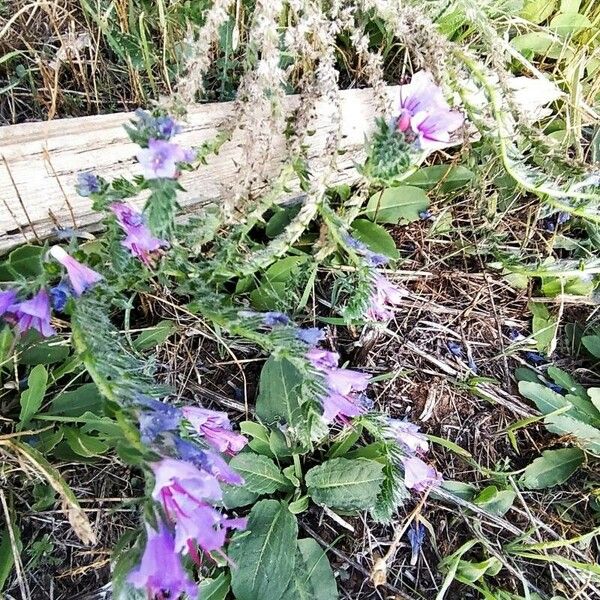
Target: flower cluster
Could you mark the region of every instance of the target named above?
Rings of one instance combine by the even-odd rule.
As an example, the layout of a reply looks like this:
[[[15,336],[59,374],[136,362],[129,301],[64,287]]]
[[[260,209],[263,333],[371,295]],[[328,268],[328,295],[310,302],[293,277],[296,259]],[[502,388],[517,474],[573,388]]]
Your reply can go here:
[[[53,246],[48,254],[66,269],[67,278],[49,290],[43,287],[29,299],[19,300],[17,291],[13,289],[0,292],[0,316],[7,322],[16,326],[17,331],[22,334],[30,330],[35,330],[44,337],[49,337],[57,333],[51,324],[52,308],[52,303],[56,311],[62,311],[68,299],[73,296],[79,297],[88,289],[102,279],[101,275],[72,257],[61,246]]]
[[[400,97],[397,112],[395,116],[395,126],[396,130],[403,133],[408,142],[412,136],[416,140],[420,149],[427,152],[431,152],[453,145],[451,134],[463,124],[464,118],[460,112],[451,110],[443,95],[441,88],[435,83],[431,74],[426,71],[419,71],[413,75],[411,82],[406,85],[400,86]]]
[[[160,255],[161,249],[169,247],[169,243],[152,235],[143,215],[133,207],[123,202],[115,202],[110,205],[110,209],[114,214],[119,224],[125,233],[127,237],[120,243],[126,248],[145,265],[149,267],[154,266],[156,259]]]
[[[366,390],[370,377],[366,374],[352,370],[338,367],[340,357],[337,353],[317,348],[312,348],[307,352],[306,356],[314,368],[323,375],[325,383],[325,390],[320,399],[323,407],[323,419],[328,423],[336,419],[346,423],[348,417],[355,417],[364,413],[371,408],[371,402],[363,392]]]
[[[437,484],[441,481],[441,474],[432,466],[426,463],[420,456],[424,456],[429,451],[428,443],[424,435],[419,432],[419,427],[407,421],[388,419],[387,436],[400,446],[405,455],[402,459],[405,475],[404,483],[407,488],[422,492]]]
[[[138,397],[136,401],[142,441],[162,458],[150,464],[155,480],[152,497],[161,510],[158,519],[158,530],[147,525],[147,541],[139,566],[129,574],[128,581],[133,586],[147,591],[150,597],[178,597],[184,593],[195,599],[199,589],[190,579],[182,566],[181,557],[188,555],[200,565],[199,551],[221,553],[229,530],[246,528],[246,520],[228,517],[214,506],[221,503],[223,495],[221,484],[242,485],[244,481],[227,463],[219,453],[232,455],[242,450],[248,440],[233,430],[226,413],[190,406],[179,408],[145,397]]]

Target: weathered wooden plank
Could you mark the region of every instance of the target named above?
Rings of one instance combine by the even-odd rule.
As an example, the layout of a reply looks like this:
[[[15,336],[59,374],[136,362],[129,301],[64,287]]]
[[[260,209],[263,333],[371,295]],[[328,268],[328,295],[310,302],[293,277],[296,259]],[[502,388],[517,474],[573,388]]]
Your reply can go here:
[[[110,115],[87,117],[17,125],[0,128],[0,228],[0,252],[27,241],[48,238],[59,227],[92,227],[99,222],[99,216],[91,210],[90,201],[77,195],[74,187],[77,173],[89,169],[104,177],[131,176],[140,172],[133,157],[138,147],[130,142],[122,126],[131,116],[130,112]],[[238,132],[223,147],[217,156],[211,156],[207,165],[182,175],[181,182],[187,191],[181,195],[181,204],[187,212],[192,212],[208,202],[218,202],[238,175],[238,169],[242,161],[242,135]],[[373,125],[375,113],[372,89],[341,91],[341,110],[343,139],[336,182],[352,182],[357,176],[354,165],[363,150],[365,135]],[[183,145],[198,146],[214,136],[220,123],[231,114],[233,103],[217,103],[195,106],[189,112],[187,123],[177,141]],[[319,117],[310,143],[313,171],[318,168],[325,144],[333,107],[323,102],[319,107]],[[276,172],[282,152],[278,151],[279,137],[274,135],[273,160],[267,171]],[[290,95],[285,102],[287,111],[298,105],[298,98]],[[391,97],[397,88],[389,87]]]

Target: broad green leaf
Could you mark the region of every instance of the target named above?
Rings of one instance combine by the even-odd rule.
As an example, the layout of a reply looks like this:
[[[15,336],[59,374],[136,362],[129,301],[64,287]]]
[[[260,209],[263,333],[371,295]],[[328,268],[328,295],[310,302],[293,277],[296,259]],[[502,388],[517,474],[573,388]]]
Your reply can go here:
[[[20,399],[21,410],[20,411],[20,426],[26,425],[29,421],[38,411],[42,404],[46,390],[48,375],[47,371],[44,366],[40,364],[34,367],[31,371],[28,377],[28,389],[22,392]]]
[[[518,367],[515,371],[515,377],[518,382],[527,381],[539,384],[540,380],[536,372],[529,368],[525,367]]]
[[[289,256],[279,260],[272,264],[264,273],[264,279],[270,282],[286,282],[293,278],[299,267],[306,263],[309,256],[303,255],[301,256]]]
[[[532,463],[527,466],[520,480],[521,484],[528,489],[543,489],[555,486],[563,483],[571,477],[583,462],[584,458],[584,452],[578,448],[566,448],[555,450],[548,450],[543,452],[541,457],[536,458]]]
[[[53,399],[50,408],[49,413],[53,415],[60,415],[78,417],[89,411],[98,414],[103,413],[105,402],[98,389],[94,383],[87,383],[72,391],[67,391],[60,394]]]
[[[277,423],[282,421],[294,428],[299,426],[305,428],[304,418],[301,410],[303,377],[291,362],[284,358],[278,359],[271,355],[264,365],[261,372],[259,386],[259,392],[256,402],[256,413],[259,418],[268,424]]]
[[[274,456],[271,450],[269,437],[270,435],[268,428],[261,424],[253,421],[244,421],[240,423],[240,429],[243,434],[251,438],[248,444],[249,447],[257,453],[270,457]]]
[[[45,249],[41,246],[24,245],[14,250],[10,253],[8,258],[0,267],[0,281],[13,281],[21,278],[30,279],[35,279],[43,272],[42,255]]]
[[[526,381],[520,381],[518,387],[520,394],[534,402],[539,411],[546,415],[560,409],[568,408],[572,405],[561,395],[555,392],[542,384]]]
[[[247,530],[236,534],[230,544],[228,552],[229,557],[236,566],[231,572],[231,586],[237,600],[281,600],[293,575],[296,559],[296,541],[298,529],[296,518],[290,513],[286,504],[275,500],[262,500],[253,507],[249,515]]]
[[[520,14],[521,17],[532,23],[537,24],[547,20],[554,12],[557,7],[557,0],[526,0]]]
[[[535,339],[539,351],[550,355],[554,349],[558,323],[557,318],[550,313],[545,305],[540,303],[529,303],[528,307],[531,311],[533,315],[532,324],[532,332]]]
[[[552,365],[547,370],[548,375],[556,384],[565,389],[568,393],[578,395],[585,399],[586,395],[585,388],[578,383],[570,374]]]
[[[477,489],[474,485],[458,481],[450,480],[445,480],[441,483],[441,487],[450,493],[460,498],[468,501],[472,501],[475,496]]]
[[[407,185],[414,186],[429,190],[439,185],[439,190],[443,193],[452,191],[468,184],[472,179],[474,175],[472,171],[463,166],[443,165],[434,165],[426,167],[422,167],[404,181]]]
[[[539,55],[547,56],[548,58],[557,59],[561,57],[567,58],[573,54],[573,52],[565,49],[560,37],[551,34],[545,31],[539,31],[516,36],[511,40],[511,45],[518,51],[523,53],[528,52]]]
[[[45,431],[39,434],[38,441],[35,445],[35,448],[43,455],[47,454],[56,447],[56,445],[60,443],[64,436],[63,428],[59,428],[54,431],[51,430]]]
[[[479,562],[475,562],[464,560],[459,561],[456,573],[456,579],[464,583],[467,582],[474,583],[486,576],[493,577],[497,575],[503,566],[502,562],[496,557],[491,557],[486,560]]]
[[[281,600],[337,600],[339,596],[335,579],[327,557],[317,542],[311,538],[298,540],[297,545],[296,562],[292,578]]]
[[[413,186],[388,187],[381,192],[377,192],[369,199],[365,213],[368,218],[378,223],[382,223],[397,224],[401,222],[411,222],[419,220],[419,214],[429,208],[429,199],[426,193],[421,188]]]
[[[600,335],[592,335],[590,336],[586,336],[582,337],[581,341],[588,352],[597,358],[600,358]]]
[[[337,458],[325,462],[310,469],[306,474],[305,479],[309,494],[316,503],[322,505],[343,510],[358,510],[369,509],[375,506],[379,494],[384,480],[383,464],[375,461],[360,458],[352,460],[344,458]]]
[[[259,498],[260,494],[248,490],[244,485],[238,486],[230,485],[222,483],[221,486],[223,494],[222,501],[223,506],[228,509],[232,509],[250,505],[254,503]]]
[[[580,12],[581,0],[561,0],[559,12],[562,13],[575,13]]]
[[[242,476],[245,482],[244,487],[250,491],[259,494],[268,494],[277,491],[292,490],[291,484],[271,458],[250,452],[245,452],[239,454],[231,459],[229,465]]]
[[[71,450],[77,454],[86,458],[91,458],[103,454],[108,450],[109,446],[97,438],[86,434],[75,428],[65,427],[63,431],[66,440]]]
[[[363,425],[359,424],[351,428],[344,429],[341,433],[338,440],[333,443],[329,451],[328,456],[331,459],[343,456],[349,451],[352,446],[357,442],[361,435],[363,430]]]
[[[592,27],[592,23],[587,16],[574,12],[572,13],[562,13],[555,16],[550,23],[550,29],[554,31],[559,35],[565,37],[575,34]]]
[[[199,597],[203,600],[225,600],[230,589],[230,575],[227,573],[222,573],[215,578],[200,580],[200,592]]]
[[[293,206],[284,208],[279,210],[271,217],[267,223],[265,231],[267,237],[274,238],[281,234],[297,215],[301,207],[300,203]]]
[[[545,422],[547,429],[551,432],[561,435],[565,435],[577,438],[578,444],[582,446],[586,451],[596,455],[600,455],[600,430],[577,419],[567,415],[555,415],[546,417]]]
[[[596,387],[592,387],[594,388],[588,388],[587,393],[592,403],[599,412],[600,410],[600,388]]]
[[[23,345],[23,347],[18,347],[19,352],[18,363],[28,365],[37,365],[42,364],[46,365],[53,364],[63,361],[69,355],[70,349],[68,344],[62,339],[58,337],[53,337],[46,339],[39,339]]]
[[[512,490],[498,490],[496,486],[487,486],[473,501],[474,503],[490,513],[499,516],[503,516],[511,507],[517,494]]]
[[[289,507],[290,512],[295,515],[300,514],[308,509],[310,503],[308,496],[302,496],[297,500],[290,502]]]
[[[250,299],[254,308],[262,311],[273,310],[277,308],[278,304],[284,300],[286,296],[288,288],[287,283],[278,281],[268,281],[261,285],[250,293]]]
[[[401,256],[392,237],[383,227],[365,219],[358,219],[352,222],[352,233],[356,238],[368,246],[371,251],[382,254],[392,259],[397,259]]]
[[[177,328],[174,322],[169,320],[162,320],[156,325],[140,333],[134,341],[133,344],[134,348],[139,351],[156,347],[162,344],[175,332]]]

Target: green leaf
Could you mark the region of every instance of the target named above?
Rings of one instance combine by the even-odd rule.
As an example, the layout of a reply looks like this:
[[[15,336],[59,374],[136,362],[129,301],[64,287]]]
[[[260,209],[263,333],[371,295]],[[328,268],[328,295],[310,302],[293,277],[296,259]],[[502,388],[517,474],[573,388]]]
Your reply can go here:
[[[560,36],[567,37],[575,34],[592,27],[592,23],[587,16],[575,12],[570,13],[562,13],[555,16],[550,23],[550,29],[554,31]]]
[[[521,484],[528,489],[543,489],[555,486],[566,482],[576,471],[583,462],[584,456],[583,451],[578,448],[566,448],[555,450],[548,450],[543,452],[541,457],[536,458],[532,463],[527,466],[520,480]]]
[[[239,454],[231,459],[229,465],[244,478],[246,489],[257,494],[268,494],[278,491],[292,490],[292,487],[290,483],[273,460],[268,457],[250,452],[245,452]]]
[[[267,427],[259,423],[252,421],[244,421],[240,423],[240,429],[243,434],[252,438],[247,445],[256,453],[271,457],[274,456],[270,447],[270,433]]]
[[[351,225],[353,236],[368,246],[371,251],[382,254],[392,259],[398,259],[400,254],[392,237],[383,227],[365,219],[356,219]]]
[[[302,388],[303,378],[297,368],[288,360],[284,358],[280,359],[271,356],[264,365],[261,372],[259,386],[259,393],[256,400],[256,414],[260,419],[269,424],[278,423],[282,421],[292,427],[307,428],[301,408],[302,398]]]
[[[222,573],[215,578],[209,579],[204,579],[200,581],[200,592],[199,597],[203,600],[225,600],[230,589],[230,575],[227,573]]]
[[[298,529],[296,518],[290,513],[286,504],[275,500],[262,500],[253,507],[250,513],[246,532],[237,533],[230,544],[228,554],[236,568],[231,570],[231,581],[232,589],[237,600],[280,600],[288,586],[293,574],[296,560],[296,541]]]
[[[552,365],[553,366],[548,367],[547,372],[548,376],[554,381],[554,383],[566,390],[570,393],[586,398],[586,390],[568,373]]]
[[[594,387],[592,388],[588,388],[587,393],[592,403],[597,410],[600,411],[600,388]]]
[[[98,389],[94,383],[87,383],[74,390],[61,393],[52,400],[51,406],[49,412],[53,415],[58,415],[78,417],[89,411],[98,414],[102,414],[104,410],[104,406],[105,402]]]
[[[103,454],[108,450],[109,446],[97,438],[86,434],[75,428],[66,427],[63,429],[65,438],[72,451],[79,455],[87,458],[91,458]]]
[[[488,486],[474,499],[474,503],[490,513],[499,516],[503,516],[511,507],[517,494],[512,490],[498,490],[496,486]]]
[[[23,347],[18,347],[19,352],[18,361],[20,364],[31,365],[43,364],[48,365],[63,361],[69,355],[70,349],[63,339],[56,337],[52,337],[47,339],[39,339],[23,345]]]
[[[545,31],[538,31],[516,36],[511,41],[511,45],[517,50],[522,53],[529,52],[533,54],[542,55],[552,59],[557,59],[561,57],[567,58],[574,53],[565,49],[562,42],[559,37],[551,34]]]
[[[548,19],[553,14],[557,7],[557,0],[526,0],[520,14],[520,16],[534,24],[538,24]]]
[[[429,190],[439,185],[439,190],[443,193],[449,192],[467,185],[471,181],[474,176],[473,172],[463,166],[441,165],[426,166],[419,169],[412,175],[405,180],[406,184]]]
[[[316,503],[322,505],[343,510],[357,510],[370,509],[375,505],[384,480],[383,464],[375,461],[360,458],[352,460],[344,458],[337,458],[325,462],[310,469],[306,474],[305,479],[309,494]]]
[[[301,207],[301,203],[279,210],[271,217],[267,223],[265,231],[268,238],[274,238],[281,234],[297,215]]]
[[[365,213],[368,218],[378,223],[382,223],[397,224],[401,222],[411,222],[419,220],[419,214],[429,208],[429,199],[426,193],[421,188],[413,186],[401,186],[399,187],[391,187],[375,194],[369,199]]]
[[[529,303],[528,307],[531,311],[533,315],[532,326],[532,332],[535,339],[538,350],[547,354],[551,354],[554,348],[555,340],[558,324],[557,318],[550,314],[546,306],[540,303]]]
[[[546,417],[545,422],[547,428],[550,432],[562,435],[566,435],[576,437],[580,445],[587,451],[596,455],[600,455],[600,430],[577,419],[567,415],[556,415]]]
[[[34,279],[43,273],[42,255],[45,249],[40,246],[24,245],[14,250],[10,253],[8,258],[0,267],[0,281],[13,281],[21,278],[30,279]]]
[[[37,365],[31,371],[28,378],[28,389],[21,394],[20,401],[21,410],[20,413],[20,425],[25,426],[29,421],[38,411],[42,404],[46,390],[48,375],[47,371],[43,365]]]
[[[162,320],[156,325],[140,333],[134,341],[133,344],[134,348],[139,351],[156,347],[162,344],[175,332],[177,328],[174,322],[169,320]]]
[[[317,542],[311,538],[298,540],[297,544],[296,563],[292,578],[281,600],[337,600],[339,596],[335,579],[327,557]]]
[[[223,494],[222,497],[222,503],[225,508],[230,509],[234,509],[252,504],[259,498],[260,494],[248,490],[244,485],[240,486],[229,485],[222,483],[221,486]]]
[[[20,537],[20,532],[16,525],[12,519],[12,514],[10,514],[10,522],[3,529],[0,538],[0,592],[2,592],[6,582],[11,573],[14,566],[14,555],[9,531],[8,527],[10,527],[16,542],[17,547],[16,550],[20,553],[22,550],[22,545]]]
[[[13,353],[14,333],[13,335],[12,329],[9,325],[5,325],[0,332],[0,365],[2,365],[6,362],[12,357]]]
[[[290,502],[289,507],[290,512],[295,515],[303,512],[307,510],[310,504],[308,496],[303,496],[292,502]]]
[[[586,336],[582,337],[581,341],[587,351],[595,357],[600,359],[600,336],[596,335],[592,335],[590,336]]]

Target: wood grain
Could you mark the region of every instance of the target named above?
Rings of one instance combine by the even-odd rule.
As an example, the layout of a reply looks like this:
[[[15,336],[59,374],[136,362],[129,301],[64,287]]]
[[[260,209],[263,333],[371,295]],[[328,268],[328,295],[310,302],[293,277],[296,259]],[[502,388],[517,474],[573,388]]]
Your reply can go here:
[[[79,197],[74,190],[77,172],[89,170],[109,179],[118,176],[130,177],[141,172],[134,158],[137,147],[130,142],[122,126],[132,117],[131,113],[116,114],[22,124],[0,128],[0,251],[5,251],[26,241],[45,240],[62,227],[93,228],[99,224],[99,215],[92,211],[89,199]],[[238,130],[217,155],[209,158],[208,164],[182,175],[181,182],[186,190],[181,197],[181,205],[186,213],[194,212],[207,203],[217,202],[225,196],[238,175],[239,165],[243,163],[243,132]],[[341,91],[342,144],[338,171],[332,183],[353,182],[357,176],[354,166],[364,150],[365,136],[373,126],[375,113],[372,89]],[[215,135],[220,124],[231,114],[233,102],[198,105],[191,108],[183,132],[176,140],[183,145],[198,146]],[[318,170],[334,108],[321,102],[314,134],[310,138],[311,170]],[[267,173],[275,173],[280,165],[282,139],[274,135],[271,150],[272,159],[267,166]],[[299,104],[297,96],[288,96],[285,103],[286,113]],[[389,87],[390,98],[397,88]],[[141,205],[145,199],[140,197],[137,201]]]

